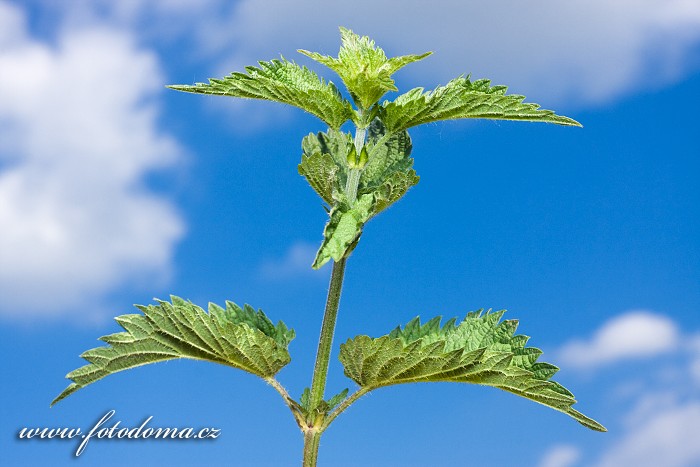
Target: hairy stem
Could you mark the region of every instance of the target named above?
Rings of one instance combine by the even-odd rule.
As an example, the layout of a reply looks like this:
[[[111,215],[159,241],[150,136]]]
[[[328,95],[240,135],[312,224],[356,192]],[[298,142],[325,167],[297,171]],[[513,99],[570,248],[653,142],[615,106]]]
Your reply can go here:
[[[364,146],[367,129],[365,128],[357,128],[354,140],[354,143],[357,154],[360,154],[360,152],[363,146]]]
[[[324,399],[325,390],[331,350],[337,317],[347,257],[343,257],[338,262],[334,262],[321,330],[309,399],[310,407],[317,407]],[[303,463],[304,467],[314,467],[316,463],[320,438],[322,432],[321,428],[307,425],[304,429],[304,458]],[[347,180],[345,191],[351,204],[355,201],[361,173],[360,169],[352,169]],[[354,140],[356,151],[359,155],[364,145],[366,136],[366,128],[357,128]],[[328,425],[324,422],[324,427]]]
[[[310,407],[317,407],[324,397],[331,349],[337,316],[347,258],[342,258],[339,262],[334,262],[319,342],[310,395]],[[305,426],[304,431],[304,448],[303,467],[315,467],[318,453],[318,449],[321,433],[315,426]]]
[[[317,463],[319,443],[320,441],[321,432],[314,430],[309,430],[304,433],[303,467],[315,467]]]
[[[357,197],[357,191],[361,174],[361,169],[351,169],[348,176],[345,193],[348,199],[348,203],[354,203]]]
[[[310,394],[310,406],[315,408],[323,399],[333,337],[337,316],[347,258],[342,258],[339,262],[334,262],[324,316],[322,325],[312,383]]]

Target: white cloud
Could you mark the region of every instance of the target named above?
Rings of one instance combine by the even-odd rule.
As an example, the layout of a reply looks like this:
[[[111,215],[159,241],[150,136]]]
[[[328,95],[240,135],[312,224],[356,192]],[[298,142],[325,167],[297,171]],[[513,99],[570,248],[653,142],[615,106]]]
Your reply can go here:
[[[514,92],[527,94],[534,101],[560,108],[571,102],[576,105],[597,105],[643,90],[659,88],[682,79],[688,73],[697,70],[699,64],[689,59],[700,41],[700,4],[695,0],[587,0],[522,2],[515,0],[497,0],[475,7],[472,3],[453,0],[428,8],[420,0],[407,0],[402,3],[355,0],[351,9],[344,3],[303,0],[292,2],[282,0],[226,2],[222,0],[209,0],[205,3],[182,0],[132,0],[118,2],[80,2],[81,8],[61,5],[57,7],[72,16],[91,17],[100,14],[119,24],[127,24],[153,40],[174,42],[185,36],[190,47],[178,47],[180,56],[214,58],[219,63],[194,78],[201,81],[209,74],[221,75],[263,59],[275,58],[280,54],[305,61],[294,52],[300,48],[335,54],[339,44],[337,26],[342,25],[372,37],[391,54],[416,53],[429,49],[437,52],[425,62],[408,67],[399,76],[413,76],[412,82],[432,86],[463,73],[472,72],[476,78],[489,77],[495,82],[511,85]],[[143,21],[148,21],[150,28],[138,28]]]
[[[303,242],[297,242],[290,247],[282,258],[271,260],[267,260],[262,263],[259,270],[261,276],[266,279],[275,280],[284,280],[304,276],[313,275],[320,278],[325,278],[327,275],[319,271],[315,271],[311,267],[319,245],[315,245]]]
[[[465,72],[473,72],[475,77],[489,77],[498,83],[511,84],[513,90],[549,104],[573,101],[579,104],[598,104],[644,89],[655,88],[676,81],[693,69],[687,58],[700,40],[700,4],[693,0],[592,0],[520,2],[513,0],[498,0],[476,7],[468,2],[448,1],[427,9],[419,0],[407,0],[399,6],[391,2],[355,1],[351,9],[344,4],[308,0],[296,2],[269,0],[262,9],[257,1],[247,0],[238,3],[227,15],[220,12],[199,34],[199,46],[209,50],[229,50],[230,54],[224,65],[239,68],[260,59],[272,58],[281,52],[291,57],[296,47],[335,54],[338,46],[337,25],[344,25],[376,39],[378,44],[393,54],[421,52],[428,48],[437,52],[423,64],[413,65],[405,70],[433,85]]]
[[[696,442],[700,430],[700,396],[697,376],[694,372],[700,358],[700,335],[680,333],[680,324],[665,316],[645,311],[633,311],[617,316],[604,323],[589,339],[574,341],[564,346],[560,353],[567,366],[589,368],[615,362],[619,371],[614,374],[633,380],[615,382],[614,375],[607,376],[605,381],[594,386],[600,389],[619,383],[618,390],[607,391],[612,406],[617,408],[626,407],[623,411],[610,410],[603,421],[610,429],[610,444],[602,450],[587,456],[585,464],[597,467],[657,467],[691,467],[700,465],[700,445]],[[643,371],[632,374],[624,371],[624,360],[634,358],[649,357],[673,351],[667,358],[651,361]]]
[[[550,449],[543,457],[539,465],[541,467],[571,467],[577,464],[581,457],[581,452],[577,447],[570,445],[557,445]]]
[[[123,283],[134,281],[163,281],[170,270],[174,243],[183,235],[183,222],[171,203],[146,188],[143,176],[155,169],[171,166],[182,153],[174,139],[157,131],[158,108],[153,100],[163,81],[155,54],[137,47],[134,37],[122,31],[96,26],[60,32],[55,46],[33,38],[27,33],[23,11],[0,1],[0,23],[11,22],[12,34],[0,24],[0,161],[0,215],[0,315],[13,318],[28,318],[68,312],[79,314],[92,310],[85,306]]]
[[[665,389],[658,391],[649,391],[648,386],[635,397],[631,408],[621,420],[626,428],[633,430],[647,423],[660,414],[672,410],[679,404],[681,397],[680,391],[676,389]]]
[[[695,359],[692,363],[690,368],[690,372],[693,378],[696,385],[700,387],[700,356],[699,356],[695,358]]]
[[[26,26],[25,23],[25,19],[21,11],[12,5],[0,1],[0,44],[5,46],[10,45],[17,40],[23,35],[23,31]]]
[[[611,319],[602,325],[590,338],[585,340],[577,339],[566,344],[560,349],[558,359],[566,367],[591,368],[627,359],[655,356],[678,348],[680,338],[677,326],[672,320],[665,316],[646,311],[631,311]]]
[[[695,385],[700,388],[700,334],[697,334],[689,339],[688,350],[691,356],[691,361],[689,371]]]
[[[660,466],[669,467],[690,467],[700,465],[700,444],[696,441],[700,431],[700,401],[693,401],[663,410],[655,414],[645,422],[638,425],[629,432],[600,458],[598,462],[594,465],[598,467],[656,467]]]
[[[91,24],[97,19],[132,30],[140,39],[165,52],[174,45],[179,59],[196,69],[175,77],[175,81],[187,84],[225,75],[261,60],[276,58],[280,55],[308,64],[312,61],[295,53],[299,47],[335,55],[339,45],[338,26],[343,25],[372,38],[391,55],[435,50],[435,54],[422,63],[413,64],[398,74],[400,89],[420,85],[431,88],[461,74],[472,73],[475,78],[489,77],[494,83],[509,85],[513,93],[524,94],[532,101],[569,115],[578,108],[602,105],[639,92],[658,89],[677,82],[700,67],[693,54],[700,40],[700,4],[695,0],[586,0],[521,2],[516,0],[493,0],[486,6],[451,0],[429,9],[419,0],[407,0],[401,3],[355,0],[351,9],[342,3],[313,0],[286,1],[282,0],[228,2],[223,0],[190,1],[186,0],[80,0],[44,5],[40,8],[78,25]],[[280,105],[267,105],[237,100],[201,99],[202,105],[247,118],[237,120],[234,131],[246,131],[272,121],[283,123],[299,113]],[[338,77],[315,63],[313,68],[338,83]]]

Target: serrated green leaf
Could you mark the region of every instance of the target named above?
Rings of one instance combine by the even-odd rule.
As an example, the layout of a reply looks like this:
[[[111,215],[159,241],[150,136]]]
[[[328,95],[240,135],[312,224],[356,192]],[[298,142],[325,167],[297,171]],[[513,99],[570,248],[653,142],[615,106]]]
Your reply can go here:
[[[412,169],[407,172],[395,172],[390,175],[379,188],[374,191],[376,201],[374,211],[374,215],[376,215],[397,201],[406,194],[409,189],[417,184],[420,179]]]
[[[343,167],[347,165],[347,154],[354,148],[351,135],[337,130],[330,129],[326,132],[311,133],[302,139],[302,150],[304,154],[309,155],[319,152],[325,154],[330,154],[335,162],[339,167]]]
[[[538,349],[524,346],[529,338],[514,334],[517,327],[517,320],[500,320],[504,312],[472,312],[457,326],[455,320],[451,320],[441,327],[439,316],[422,325],[417,317],[402,328],[397,328],[388,335],[374,339],[367,336],[359,336],[342,344],[339,357],[345,368],[345,374],[366,390],[372,390],[380,387],[411,382],[459,382],[486,385],[505,390],[555,409],[567,414],[588,428],[599,431],[606,431],[603,426],[572,408],[576,401],[571,393],[559,384],[549,380],[558,371],[554,365],[536,362],[542,352]]]
[[[309,134],[302,141],[302,162],[297,168],[324,201],[333,208],[329,211],[330,218],[324,230],[324,241],[316,256],[313,266],[316,270],[331,259],[338,260],[349,253],[356,243],[364,225],[368,220],[401,198],[419,179],[412,168],[413,160],[410,156],[412,145],[407,132],[403,131],[393,135],[386,135],[386,129],[378,119],[370,125],[367,145],[363,147],[359,158],[355,150],[351,135],[332,130],[326,133]],[[345,189],[351,169],[359,174],[358,199],[351,203],[347,200]]]
[[[299,401],[300,407],[307,413],[310,409],[310,388],[306,387],[302,393],[302,394]]]
[[[307,181],[320,197],[329,205],[333,204],[332,194],[335,188],[337,191],[338,181],[338,167],[330,154],[317,152],[307,156],[306,154],[302,155],[302,161],[298,166],[298,170],[299,174],[305,177]]]
[[[118,316],[115,320],[127,331],[105,336],[99,339],[110,345],[92,349],[80,355],[90,363],[69,373],[66,377],[74,381],[52,403],[52,405],[78,390],[111,374],[146,364],[181,358],[210,361],[240,369],[264,378],[272,377],[291,360],[287,346],[295,336],[294,331],[287,328],[283,321],[274,326],[261,310],[256,311],[246,304],[243,309],[232,302],[226,302],[226,309],[210,303],[208,313],[201,308],[178,297],[171,296],[171,302],[159,301],[157,305],[136,306],[143,313]]]
[[[324,229],[324,239],[312,266],[316,270],[332,259],[338,261],[346,255],[352,247],[359,239],[364,225],[374,213],[374,194],[363,194],[351,206],[346,202],[339,202],[331,209],[330,218]]]
[[[354,148],[351,135],[331,129],[327,132],[311,133],[302,140],[302,160],[298,168],[300,175],[304,176],[308,182],[321,198],[331,207],[334,203],[332,195],[334,191],[340,191],[344,188],[347,178],[347,155]]]
[[[322,55],[318,53],[301,50],[299,52],[327,66],[333,70],[340,76],[357,105],[363,109],[368,109],[380,99],[386,92],[397,90],[391,75],[408,64],[423,59],[432,53],[430,52],[419,55],[408,55],[387,59],[385,52],[376,46],[373,40],[366,36],[360,36],[345,28],[340,27],[342,45],[337,58]]]
[[[384,102],[378,116],[386,126],[389,132],[396,132],[429,122],[452,119],[475,118],[506,120],[538,121],[573,126],[581,126],[578,122],[567,117],[556,115],[553,111],[541,109],[539,105],[532,103],[523,103],[524,95],[506,95],[507,86],[491,86],[490,81],[485,79],[473,81],[468,76],[454,79],[444,86],[439,87],[425,94],[422,88],[416,88],[398,97],[392,102]]]
[[[381,186],[391,174],[398,171],[409,172],[414,162],[411,156],[412,144],[409,134],[405,131],[400,131],[386,137],[386,128],[378,118],[369,125],[367,146],[370,157],[361,174],[360,189],[370,189]]]
[[[414,158],[410,157],[412,147],[411,138],[405,130],[387,136],[385,127],[379,119],[375,119],[368,128],[368,145],[370,157],[361,174],[358,193],[374,193],[376,201],[374,215],[378,214],[403,196],[410,188],[418,183],[419,179],[412,167]]]
[[[328,411],[332,410],[346,398],[349,392],[349,388],[345,388],[344,390],[337,394],[327,401],[328,407]]]
[[[252,66],[246,67],[246,73],[233,73],[221,79],[210,78],[208,83],[197,83],[193,85],[172,85],[167,87],[178,91],[274,101],[294,106],[306,111],[318,117],[332,128],[337,129],[354,115],[352,105],[342,97],[336,86],[331,82],[327,83],[311,70],[282,58],[266,62],[259,62],[259,68]]]
[[[275,326],[260,308],[256,311],[252,306],[245,304],[243,308],[230,301],[226,301],[226,307],[223,308],[213,303],[209,303],[208,308],[209,313],[219,317],[220,320],[226,320],[238,324],[243,323],[248,324],[251,328],[259,330],[269,337],[273,338],[279,346],[287,348],[289,344],[295,337],[295,333],[293,329],[288,329],[285,323],[279,320]],[[189,302],[182,301],[181,306],[194,306]],[[171,300],[179,298],[171,295]]]

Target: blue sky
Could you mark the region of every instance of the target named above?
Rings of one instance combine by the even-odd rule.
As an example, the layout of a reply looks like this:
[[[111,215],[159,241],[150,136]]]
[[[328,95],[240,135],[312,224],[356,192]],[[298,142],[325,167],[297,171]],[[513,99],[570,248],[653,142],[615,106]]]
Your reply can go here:
[[[381,389],[362,399],[334,423],[321,442],[320,465],[472,465],[556,467],[647,466],[700,466],[700,241],[700,155],[696,114],[700,104],[700,6],[688,0],[553,2],[491,2],[488,7],[452,1],[425,12],[424,2],[333,4],[315,2],[131,1],[16,2],[0,0],[0,341],[3,403],[0,409],[0,460],[6,465],[298,465],[303,442],[294,421],[274,391],[251,375],[210,364],[185,361],[157,364],[108,377],[49,409],[48,403],[66,386],[65,373],[83,364],[78,354],[99,344],[95,338],[120,330],[111,317],[133,312],[132,304],[176,294],[201,305],[231,300],[261,308],[274,320],[282,319],[298,333],[291,346],[293,361],[278,378],[296,396],[309,384],[330,268],[309,269],[326,217],[319,199],[296,172],[302,136],[325,128],[313,117],[276,104],[180,94],[164,89],[164,84],[200,82],[279,55],[310,65],[297,48],[337,53],[339,24],[374,38],[391,56],[433,50],[434,55],[396,75],[398,88],[433,87],[463,73],[484,77],[583,123],[584,129],[512,122],[473,121],[432,124],[412,130],[415,166],[422,181],[396,205],[370,223],[348,265],[327,392],[354,387],[337,360],[337,344],[360,333],[378,337],[415,316],[461,316],[477,308],[506,309],[548,361],[563,367],[555,379],[576,393],[579,409],[608,426],[609,434],[591,433],[560,413],[494,389],[452,384],[414,385]],[[150,415],[154,426],[221,428],[221,437],[212,441],[93,441],[77,460],[74,441],[17,441],[21,427],[90,427],[111,408],[123,426],[137,426]]]

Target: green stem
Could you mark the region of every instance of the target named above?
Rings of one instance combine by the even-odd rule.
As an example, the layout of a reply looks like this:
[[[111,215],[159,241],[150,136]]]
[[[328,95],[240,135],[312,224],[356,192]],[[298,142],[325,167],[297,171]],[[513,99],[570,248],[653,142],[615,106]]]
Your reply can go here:
[[[346,186],[346,195],[350,204],[354,203],[357,197],[357,191],[361,174],[361,169],[350,169]]]
[[[309,430],[304,433],[304,442],[303,463],[303,467],[315,467],[317,463],[318,451],[320,440],[321,432],[313,430]]]
[[[342,258],[339,262],[334,262],[324,316],[322,325],[312,383],[310,394],[310,406],[315,408],[323,399],[333,337],[337,316],[347,258]]]
[[[331,350],[339,306],[347,258],[346,256],[333,264],[331,278],[321,330],[309,399],[309,407],[313,408],[318,406],[324,399],[325,390]],[[320,438],[322,431],[321,426],[313,426],[314,421],[307,420],[303,428],[304,434],[304,448],[303,467],[316,467]],[[361,173],[359,169],[351,169],[345,189],[350,204],[355,201]],[[356,151],[359,155],[365,142],[367,128],[357,128],[354,141]],[[323,423],[324,428],[328,425]]]
[[[347,258],[342,258],[339,262],[334,262],[324,316],[322,325],[310,394],[310,407],[316,407],[323,401],[333,338],[337,316]],[[315,467],[318,454],[318,449],[321,433],[317,427],[308,426],[304,428],[304,448],[303,467]]]
[[[354,143],[357,154],[359,155],[362,148],[364,146],[367,129],[365,128],[357,128],[354,140]]]
[[[318,348],[316,361],[310,394],[311,407],[315,406],[323,400],[327,376],[330,353],[338,310],[347,258],[342,258],[339,262],[334,262]],[[355,201],[361,171],[353,168],[346,183],[345,190],[351,203]],[[367,128],[357,127],[354,142],[356,152],[359,154],[365,142]]]

